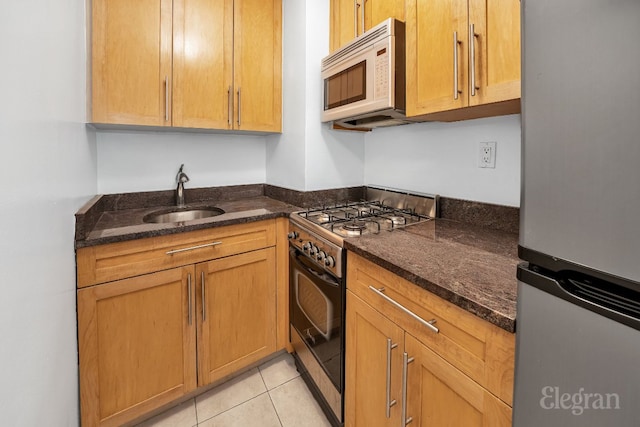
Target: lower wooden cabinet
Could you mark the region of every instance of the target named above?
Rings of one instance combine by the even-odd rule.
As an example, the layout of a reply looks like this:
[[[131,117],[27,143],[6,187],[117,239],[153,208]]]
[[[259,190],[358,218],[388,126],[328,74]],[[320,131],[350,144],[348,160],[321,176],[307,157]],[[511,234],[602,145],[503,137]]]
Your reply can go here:
[[[405,425],[426,426],[505,427],[511,425],[511,410],[515,348],[515,336],[409,283],[390,272],[350,252],[347,277],[345,420],[345,427],[380,427]],[[409,315],[406,310],[423,319],[424,323]],[[429,329],[427,323],[436,327]]]
[[[188,290],[188,282],[193,276],[193,267],[182,267],[78,290],[78,328],[79,340],[81,415],[83,426],[117,426],[179,397],[196,388],[196,327],[195,320],[189,310],[193,303],[193,293]]]
[[[412,425],[423,426],[507,427],[511,425],[511,408],[432,351],[410,334],[405,334],[404,350],[407,355],[406,373],[407,402],[406,419],[413,419]]]
[[[269,248],[196,265],[197,277],[204,281],[204,292],[198,300],[198,368],[200,386],[209,384],[259,360],[276,351],[276,299],[275,248]]]
[[[347,295],[346,339],[345,378],[345,427],[366,426],[400,426],[400,411],[401,383],[400,378],[404,337],[404,331],[400,327],[371,307],[348,290]]]
[[[276,245],[209,260],[78,289],[78,330],[80,373],[81,426],[119,426],[141,417],[155,409],[179,399],[186,394],[230,375],[277,351],[277,274]],[[176,240],[189,238],[177,236]],[[138,242],[130,244],[140,246]]]

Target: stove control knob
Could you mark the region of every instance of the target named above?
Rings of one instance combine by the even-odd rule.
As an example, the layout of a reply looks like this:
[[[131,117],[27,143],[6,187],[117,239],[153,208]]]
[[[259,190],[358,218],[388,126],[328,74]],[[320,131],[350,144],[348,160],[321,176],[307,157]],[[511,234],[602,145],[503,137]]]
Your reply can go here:
[[[327,256],[324,260],[325,265],[328,267],[333,268],[335,265],[335,260],[333,256]]]
[[[312,245],[311,242],[306,242],[302,247],[303,251],[309,251]]]
[[[310,244],[310,249],[309,254],[311,255],[315,255],[318,251],[318,247],[316,245],[312,244]]]
[[[293,231],[288,233],[288,238],[291,239],[297,239],[299,235],[297,232]]]
[[[322,262],[322,261],[326,259],[327,253],[321,250],[317,253],[316,258],[317,260]]]

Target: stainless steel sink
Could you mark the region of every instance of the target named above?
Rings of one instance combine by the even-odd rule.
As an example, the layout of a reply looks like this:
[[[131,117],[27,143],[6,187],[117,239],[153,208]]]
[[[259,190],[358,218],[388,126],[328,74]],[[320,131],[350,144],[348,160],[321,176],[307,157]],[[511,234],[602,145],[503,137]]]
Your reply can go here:
[[[144,216],[142,220],[146,223],[172,223],[183,222],[220,215],[225,213],[225,211],[216,207],[180,208],[174,207],[153,212]]]

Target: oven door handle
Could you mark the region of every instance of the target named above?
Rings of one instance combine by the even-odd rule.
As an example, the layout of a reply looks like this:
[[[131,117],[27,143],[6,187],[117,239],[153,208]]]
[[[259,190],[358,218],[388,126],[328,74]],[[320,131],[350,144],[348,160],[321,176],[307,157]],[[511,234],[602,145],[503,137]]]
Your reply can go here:
[[[303,271],[307,272],[313,275],[313,276],[327,285],[338,289],[341,285],[337,282],[332,280],[328,280],[325,278],[326,274],[324,273],[320,273],[314,269],[308,266],[303,264],[298,258],[297,250],[292,248],[290,251],[290,259],[294,262],[295,266]]]

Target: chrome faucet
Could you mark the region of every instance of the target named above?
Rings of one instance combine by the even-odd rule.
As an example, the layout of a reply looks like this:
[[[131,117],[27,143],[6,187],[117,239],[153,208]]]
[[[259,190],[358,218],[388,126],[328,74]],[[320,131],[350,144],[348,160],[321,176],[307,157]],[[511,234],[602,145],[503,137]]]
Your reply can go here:
[[[180,208],[185,207],[184,188],[184,183],[188,182],[189,178],[183,171],[184,164],[181,164],[180,168],[176,177],[177,186],[176,193],[176,205]]]

